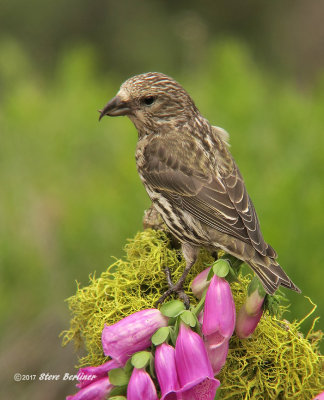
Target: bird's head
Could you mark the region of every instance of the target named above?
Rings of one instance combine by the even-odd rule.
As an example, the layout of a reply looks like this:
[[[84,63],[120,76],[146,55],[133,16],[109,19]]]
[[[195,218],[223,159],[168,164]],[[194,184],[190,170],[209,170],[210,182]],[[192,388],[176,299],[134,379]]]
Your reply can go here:
[[[132,77],[122,84],[116,96],[106,104],[106,105],[100,112],[99,121],[104,115],[115,116],[127,115],[133,122],[139,131],[142,129],[154,130],[158,129],[161,125],[178,122],[192,117],[197,111],[194,103],[188,94],[181,85],[171,78],[161,73],[154,73],[150,72]]]

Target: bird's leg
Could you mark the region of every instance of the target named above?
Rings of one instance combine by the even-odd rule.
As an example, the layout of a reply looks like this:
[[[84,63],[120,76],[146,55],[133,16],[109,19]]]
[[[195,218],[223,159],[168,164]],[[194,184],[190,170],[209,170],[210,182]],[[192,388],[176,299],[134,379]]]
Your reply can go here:
[[[186,261],[186,266],[183,273],[179,279],[175,284],[172,282],[171,275],[170,271],[168,267],[165,268],[165,272],[167,281],[169,288],[159,299],[156,304],[156,305],[163,303],[165,299],[173,293],[176,293],[178,296],[184,303],[187,309],[189,308],[189,299],[188,295],[184,292],[183,287],[184,282],[191,268],[194,264],[196,262],[199,251],[199,248],[186,243],[182,243],[182,250],[184,257]]]

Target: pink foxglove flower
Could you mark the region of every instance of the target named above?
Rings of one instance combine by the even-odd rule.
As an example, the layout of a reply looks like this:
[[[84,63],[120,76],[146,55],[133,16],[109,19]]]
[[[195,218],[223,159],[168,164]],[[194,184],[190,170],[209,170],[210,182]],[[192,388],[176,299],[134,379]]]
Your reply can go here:
[[[105,363],[101,365],[97,366],[91,366],[80,368],[77,375],[80,383],[76,385],[77,387],[82,388],[86,386],[103,377],[107,377],[108,372],[113,369],[123,366],[114,360],[110,360]]]
[[[134,368],[130,379],[128,384],[127,391],[127,400],[158,400],[156,389],[152,380],[150,376],[144,369],[140,369]]]
[[[205,341],[205,345],[209,359],[211,363],[213,370],[214,375],[217,375],[225,364],[228,353],[229,345],[229,339],[224,341],[223,343],[217,345],[216,347],[206,339]]]
[[[157,329],[168,325],[168,318],[162,315],[160,311],[156,309],[146,309],[130,315],[110,326],[106,325],[103,330],[102,335],[102,343],[104,354],[110,357],[119,363],[123,365],[134,353],[145,349],[151,345],[151,337]]]
[[[203,318],[202,331],[205,337],[212,346],[216,347],[231,337],[233,333],[235,325],[235,306],[230,286],[226,279],[214,275],[207,290],[204,309]]]
[[[210,283],[207,279],[211,267],[208,268],[204,270],[195,277],[191,284],[191,289],[194,295],[199,299],[201,298],[204,292],[208,287]]]
[[[161,391],[161,400],[177,400],[176,392],[180,387],[177,374],[175,359],[175,349],[171,346],[165,343],[163,343],[157,347],[155,354],[155,369],[157,377]]]
[[[65,400],[105,400],[108,394],[110,393],[114,386],[109,382],[109,377],[104,377],[86,386],[81,389],[74,395],[67,396]]]
[[[263,313],[263,306],[265,295],[263,288],[259,289],[260,284],[256,284],[255,288],[248,296],[245,302],[239,311],[237,317],[235,330],[238,337],[243,338],[247,338],[253,333],[259,322]],[[251,283],[254,283],[253,279]]]
[[[198,400],[213,400],[215,396],[216,391],[220,384],[218,380],[214,378],[212,367],[207,354],[203,340],[199,335],[191,330],[188,326],[183,323],[181,323],[178,337],[177,337],[175,349],[175,357],[176,365],[179,381],[181,388],[178,393],[181,393],[183,399]]]

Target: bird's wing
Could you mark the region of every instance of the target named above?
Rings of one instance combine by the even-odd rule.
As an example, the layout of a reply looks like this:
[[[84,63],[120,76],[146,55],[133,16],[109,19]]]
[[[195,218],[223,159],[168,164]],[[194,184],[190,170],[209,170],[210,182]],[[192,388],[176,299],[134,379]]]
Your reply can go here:
[[[268,256],[272,258],[277,258],[277,255],[274,249],[264,241],[255,209],[246,189],[243,178],[235,162],[233,160],[233,168],[231,172],[225,176],[222,177],[226,187],[228,196],[236,210],[246,229],[252,245],[260,254]]]
[[[147,142],[144,152],[144,161],[141,168],[141,173],[150,186],[167,198],[173,203],[185,210],[200,221],[217,230],[235,237],[240,240],[252,244],[255,249],[262,254],[272,257],[276,257],[275,251],[263,239],[258,220],[255,210],[246,190],[243,179],[234,161],[232,171],[225,176],[210,170],[209,161],[197,144],[176,139],[161,140],[160,137]]]

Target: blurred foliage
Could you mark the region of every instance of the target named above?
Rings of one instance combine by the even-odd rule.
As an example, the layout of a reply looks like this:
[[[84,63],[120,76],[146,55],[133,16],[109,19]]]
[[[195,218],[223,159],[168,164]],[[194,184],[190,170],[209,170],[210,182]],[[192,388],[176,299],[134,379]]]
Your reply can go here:
[[[54,1],[30,0],[26,4],[19,0],[3,0],[1,4],[0,21],[0,36],[18,40],[37,63],[40,72],[50,76],[53,71],[53,66],[59,61],[62,49],[69,51],[80,44],[90,43],[97,55],[99,68],[104,69],[107,65],[120,76],[127,79],[130,69],[137,73],[149,70],[160,70],[170,74],[177,70],[190,71],[209,58],[209,45],[215,41],[221,42],[229,35],[238,37],[248,43],[253,54],[264,67],[296,77],[302,84],[311,82],[324,65],[324,54],[323,50],[324,30],[322,19],[324,8],[324,3],[320,1],[298,0],[273,1],[259,0],[242,1],[238,0],[152,0],[58,0]]]
[[[33,61],[15,40],[5,40],[0,43],[0,136],[1,140],[0,153],[0,291],[2,295],[0,306],[0,319],[5,326],[16,320],[29,325],[40,311],[53,303],[64,313],[63,299],[75,291],[75,279],[85,284],[93,271],[103,271],[111,262],[111,256],[120,257],[124,240],[141,228],[143,210],[149,206],[149,200],[136,173],[134,153],[137,136],[135,129],[127,118],[105,118],[99,125],[97,112],[116,92],[121,82],[114,72],[98,73],[98,62],[92,46],[77,47],[61,54],[50,78],[46,79],[40,74]],[[224,127],[231,135],[232,152],[239,165],[258,213],[265,238],[278,252],[280,262],[294,282],[323,309],[322,282],[322,240],[324,236],[324,215],[322,211],[324,197],[323,174],[324,76],[306,93],[299,92],[292,84],[261,71],[253,61],[249,50],[242,43],[232,40],[223,40],[221,44],[211,44],[204,62],[191,71],[173,76],[189,91],[202,113],[214,124]],[[290,319],[299,318],[310,310],[302,294],[288,293],[292,303]]]

